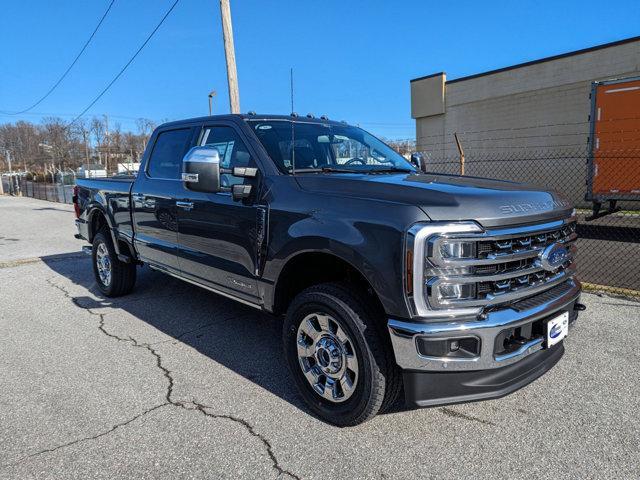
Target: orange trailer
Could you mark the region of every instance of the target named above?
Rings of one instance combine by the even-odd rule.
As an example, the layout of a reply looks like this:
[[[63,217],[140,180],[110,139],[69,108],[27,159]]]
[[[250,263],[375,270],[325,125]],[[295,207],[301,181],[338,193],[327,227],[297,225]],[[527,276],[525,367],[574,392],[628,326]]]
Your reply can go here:
[[[592,105],[591,112],[590,153],[588,165],[588,175],[586,199],[593,202],[593,217],[598,217],[616,210],[617,201],[640,201],[640,77],[629,78],[592,83],[591,100]],[[602,203],[609,201],[609,210],[601,214],[600,210]]]

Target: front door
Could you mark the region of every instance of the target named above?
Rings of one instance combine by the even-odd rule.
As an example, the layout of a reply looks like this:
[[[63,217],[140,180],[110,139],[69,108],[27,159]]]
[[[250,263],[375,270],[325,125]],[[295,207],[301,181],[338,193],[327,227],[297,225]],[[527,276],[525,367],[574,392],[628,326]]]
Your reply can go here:
[[[187,184],[181,184],[181,205],[178,209],[178,223],[179,263],[183,275],[197,282],[218,290],[253,302],[257,301],[256,262],[256,221],[257,209],[252,202],[253,194],[249,199],[234,201],[230,192],[205,193],[192,191],[187,188]],[[235,167],[257,166],[240,134],[231,124],[220,124],[205,127],[202,131],[198,144],[215,146],[220,154],[221,178],[221,186],[228,187],[240,183],[251,183],[257,189],[258,178],[239,178],[223,171]]]
[[[181,177],[182,159],[190,145],[193,131],[191,127],[159,131],[146,162],[144,171],[139,172],[132,191],[132,213],[135,230],[134,242],[141,259],[150,264],[176,273],[179,271],[177,258],[178,250],[177,196],[181,193]]]

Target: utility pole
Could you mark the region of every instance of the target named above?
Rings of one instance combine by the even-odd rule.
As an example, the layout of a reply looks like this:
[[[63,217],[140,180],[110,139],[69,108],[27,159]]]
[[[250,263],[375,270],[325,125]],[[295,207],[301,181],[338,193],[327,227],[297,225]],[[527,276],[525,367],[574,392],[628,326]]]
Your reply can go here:
[[[229,0],[220,0],[220,5],[223,33],[223,37],[225,52],[227,72],[230,107],[231,113],[235,114],[240,113],[240,106],[236,65],[231,16]]]
[[[108,115],[104,115],[105,123],[105,134],[107,150],[106,153],[105,172],[106,170],[108,177],[109,159],[110,145],[109,130]]]
[[[88,165],[90,162],[89,157],[89,153],[87,135],[87,131],[83,124],[82,129],[83,140],[85,149],[85,154],[86,164]]]

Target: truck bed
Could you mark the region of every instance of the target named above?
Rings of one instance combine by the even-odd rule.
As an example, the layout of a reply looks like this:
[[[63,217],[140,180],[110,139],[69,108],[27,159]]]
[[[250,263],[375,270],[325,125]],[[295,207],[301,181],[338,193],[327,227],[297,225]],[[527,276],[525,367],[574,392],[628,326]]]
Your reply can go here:
[[[78,179],[74,202],[76,206],[78,217],[77,221],[80,235],[89,241],[95,233],[95,225],[92,225],[92,217],[86,214],[97,207],[103,213],[115,235],[123,234],[132,237],[133,233],[131,215],[131,191],[135,178],[134,176],[118,176],[109,178],[98,178]]]

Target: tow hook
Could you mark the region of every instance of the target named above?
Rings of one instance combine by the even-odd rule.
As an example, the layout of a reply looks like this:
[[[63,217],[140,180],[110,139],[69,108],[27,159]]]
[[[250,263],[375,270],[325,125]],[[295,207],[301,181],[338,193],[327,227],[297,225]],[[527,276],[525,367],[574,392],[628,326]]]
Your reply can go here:
[[[587,307],[586,306],[586,305],[579,303],[575,303],[574,306],[574,310],[579,311],[585,311]]]

